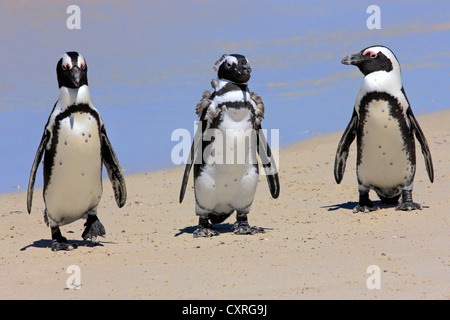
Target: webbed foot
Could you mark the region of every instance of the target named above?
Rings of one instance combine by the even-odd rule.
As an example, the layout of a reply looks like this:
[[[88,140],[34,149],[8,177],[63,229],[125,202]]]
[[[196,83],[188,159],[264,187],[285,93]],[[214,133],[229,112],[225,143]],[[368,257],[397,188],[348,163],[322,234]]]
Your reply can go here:
[[[219,232],[215,230],[213,226],[209,222],[208,218],[206,217],[200,217],[199,220],[199,224],[197,229],[193,232],[193,236],[194,238],[203,237],[207,237],[218,236]]]
[[[363,212],[364,213],[373,212],[371,211],[376,211],[380,208],[379,207],[373,206],[361,205],[359,204],[353,208],[353,213]]]
[[[57,227],[51,227],[52,241],[51,250],[54,251],[71,251],[79,247],[75,244],[69,244],[66,238],[62,236],[59,227],[55,226]]]
[[[422,206],[418,203],[413,202],[412,197],[412,190],[404,190],[402,191],[402,195],[401,204],[395,208],[397,209],[395,210],[407,211],[418,210],[422,210]]]
[[[353,209],[353,213],[364,212],[366,213],[369,212],[378,210],[379,208],[374,206],[373,202],[370,200],[369,195],[369,191],[367,190],[359,190],[359,204]]]
[[[237,220],[234,224],[232,228],[234,233],[240,235],[252,235],[258,233],[265,233],[264,229],[260,227],[250,226],[248,222],[247,213],[239,213],[238,211],[237,216]]]
[[[418,203],[412,202],[402,202],[398,207],[397,205],[396,210],[401,211],[407,211],[418,210],[422,210],[422,206]]]
[[[82,235],[83,240],[91,239],[92,242],[97,242],[97,238],[98,236],[102,236],[103,237],[106,233],[104,226],[102,224],[96,215],[88,215],[87,222],[83,225],[86,226],[86,227]]]
[[[55,239],[53,240],[52,241],[51,250],[54,251],[71,251],[77,248],[78,246],[75,244],[70,244],[67,242],[62,242]]]

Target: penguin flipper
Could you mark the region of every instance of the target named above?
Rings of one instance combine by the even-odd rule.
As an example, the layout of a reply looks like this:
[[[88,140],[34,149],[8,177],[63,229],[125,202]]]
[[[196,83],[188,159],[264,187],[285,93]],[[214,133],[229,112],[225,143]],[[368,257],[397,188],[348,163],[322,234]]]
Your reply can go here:
[[[50,136],[47,130],[45,130],[42,137],[38,148],[35,157],[31,170],[29,180],[27,192],[27,209],[29,214],[31,213],[33,194],[33,192],[35,181],[37,170],[41,161],[43,155],[45,150],[45,147],[50,137]]]
[[[204,128],[203,121],[201,121],[200,124],[202,127],[198,127],[193,141],[188,159],[186,164],[179,196],[179,203],[182,203],[185,193],[189,178],[190,172],[192,168],[192,166],[197,158],[200,149],[201,152],[201,142]]]
[[[354,109],[352,117],[339,142],[335,157],[334,172],[335,179],[338,184],[342,181],[345,169],[349,151],[350,146],[355,138],[357,133],[358,119],[358,115]]]
[[[205,118],[209,107],[216,94],[216,92],[211,93],[211,92],[207,90],[203,92],[202,97],[200,101],[196,106],[196,113],[199,117],[200,123],[202,127],[197,129],[191,148],[191,150],[186,164],[179,196],[179,204],[183,201],[187,185],[189,179],[189,175],[193,164],[197,158],[200,149],[203,133],[206,128]],[[214,85],[212,81],[212,83],[214,90],[217,84]]]
[[[262,163],[268,183],[270,192],[274,199],[278,198],[280,191],[280,186],[277,168],[276,164],[269,145],[268,144],[260,125],[256,126],[257,132],[257,153],[258,153]]]
[[[419,124],[414,115],[411,108],[408,108],[407,113],[408,118],[410,121],[412,128],[414,131],[416,137],[421,146],[422,153],[424,157],[425,161],[426,168],[430,181],[433,182],[434,180],[434,172],[431,154],[427,141],[424,134],[419,125]]]
[[[127,195],[125,180],[123,176],[119,162],[111,144],[107,136],[106,131],[104,127],[102,127],[101,134],[101,150],[102,158],[114,191],[116,202],[119,208],[123,207],[126,201]]]

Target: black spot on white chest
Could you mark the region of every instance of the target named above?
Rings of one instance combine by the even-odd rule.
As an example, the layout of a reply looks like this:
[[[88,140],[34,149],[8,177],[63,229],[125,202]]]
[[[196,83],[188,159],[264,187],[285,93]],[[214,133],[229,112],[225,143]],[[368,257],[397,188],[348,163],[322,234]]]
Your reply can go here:
[[[54,159],[53,164],[54,168],[59,167],[69,170],[80,166],[80,176],[86,171],[81,169],[83,167],[89,168],[93,165],[96,169],[101,161],[101,147],[98,123],[94,116],[88,113],[73,113],[59,121],[59,127],[56,133],[57,137],[54,141],[55,145],[51,146],[54,151]]]
[[[60,119],[59,132],[58,131],[59,137],[64,139],[58,142],[63,143],[66,145],[71,141],[77,143],[81,142],[88,143],[92,139],[94,135],[98,136],[98,124],[95,118],[91,115],[87,113],[75,113],[61,120]]]
[[[383,97],[375,96],[371,99],[363,100],[359,109],[358,150],[357,168],[359,182],[367,186],[373,186],[386,189],[408,184],[413,176],[415,168],[415,159],[414,140],[403,110],[397,100],[389,96]]]
[[[403,106],[395,97],[387,93],[375,92],[371,92],[364,96],[358,107],[359,122],[358,129],[358,163],[360,163],[362,154],[368,151],[377,150],[376,154],[380,154],[382,158],[389,152],[393,158],[398,155],[407,156],[412,162],[412,158],[414,151],[414,138],[405,114],[407,106]]]

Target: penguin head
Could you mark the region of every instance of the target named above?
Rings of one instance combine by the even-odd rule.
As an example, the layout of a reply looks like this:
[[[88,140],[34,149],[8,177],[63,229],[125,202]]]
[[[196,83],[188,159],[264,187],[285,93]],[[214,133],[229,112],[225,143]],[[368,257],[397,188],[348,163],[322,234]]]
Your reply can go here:
[[[88,85],[87,74],[87,65],[85,60],[82,55],[77,52],[66,52],[58,62],[56,67],[58,84],[60,89],[63,86],[69,88],[75,89],[79,88],[84,85]]]
[[[231,54],[227,55],[223,55],[221,59],[216,63],[220,63],[218,70],[218,78],[222,80],[227,80],[236,83],[240,84],[244,84],[248,82],[251,76],[251,68],[248,60],[245,56],[238,54]]]
[[[366,76],[371,73],[381,71],[390,72],[394,70],[400,72],[400,66],[398,61],[396,57],[392,51],[388,48],[384,46],[378,45],[376,46],[372,46],[364,49],[358,53],[346,56],[341,60],[342,64],[350,65],[354,65],[358,67],[362,73]]]

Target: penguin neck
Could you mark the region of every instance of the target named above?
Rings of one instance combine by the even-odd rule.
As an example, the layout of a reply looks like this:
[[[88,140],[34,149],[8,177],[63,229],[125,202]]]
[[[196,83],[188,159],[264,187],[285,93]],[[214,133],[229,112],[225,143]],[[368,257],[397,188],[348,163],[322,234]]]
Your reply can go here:
[[[218,79],[217,84],[216,91],[218,91],[224,87],[225,85],[230,83],[237,86],[241,88],[241,90],[247,90],[247,83],[238,83],[228,80],[222,79]]]
[[[397,92],[401,90],[402,84],[400,70],[395,68],[389,72],[381,71],[373,72],[364,77],[362,86],[365,90],[363,91],[370,92],[376,91],[383,92]]]
[[[60,102],[62,106],[67,106],[81,104],[86,104],[90,105],[91,103],[89,91],[89,89],[87,85],[80,86],[82,87],[76,89],[68,88],[64,86],[60,87],[60,93],[59,102]]]

